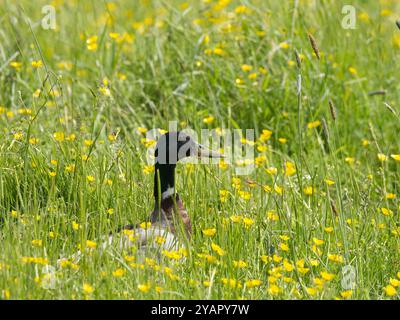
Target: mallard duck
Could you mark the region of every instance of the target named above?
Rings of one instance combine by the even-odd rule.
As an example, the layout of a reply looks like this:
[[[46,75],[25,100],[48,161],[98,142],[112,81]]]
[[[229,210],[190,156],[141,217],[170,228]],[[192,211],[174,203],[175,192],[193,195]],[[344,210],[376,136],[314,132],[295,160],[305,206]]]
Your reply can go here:
[[[119,250],[131,248],[136,248],[137,253],[146,257],[150,251],[155,251],[158,257],[161,250],[178,250],[183,247],[184,240],[190,240],[192,231],[191,221],[180,196],[175,189],[175,169],[178,162],[183,159],[189,157],[196,156],[200,158],[222,158],[225,156],[218,152],[210,150],[198,143],[189,135],[183,132],[170,132],[161,136],[156,144],[155,155],[154,186],[154,197],[155,207],[148,220],[150,226],[141,227],[140,224],[132,225],[127,225],[120,229],[115,233],[110,234],[107,240],[103,242],[101,247],[102,251],[112,250],[119,246]],[[64,260],[71,260],[77,262],[81,256],[81,252],[79,251],[68,259],[63,258],[59,259],[58,263]],[[179,236],[181,227],[183,228],[182,237]],[[159,243],[156,242],[157,239],[163,239]]]
[[[181,198],[175,189],[175,171],[177,162],[185,158],[195,156],[201,158],[222,158],[225,156],[218,152],[210,150],[198,143],[189,135],[183,132],[168,132],[160,137],[157,142],[155,152],[154,191],[154,200],[155,204],[154,209],[149,218],[150,226],[144,228],[139,225],[128,225],[122,228],[116,237],[115,233],[109,237],[108,244],[115,243],[116,238],[121,247],[125,247],[137,246],[140,250],[161,248],[155,242],[156,237],[162,237],[163,241],[162,248],[169,250],[176,250],[181,247],[182,243],[178,236],[179,230],[183,229],[182,235],[188,240],[191,238],[192,228],[191,222],[188,214],[184,206]]]

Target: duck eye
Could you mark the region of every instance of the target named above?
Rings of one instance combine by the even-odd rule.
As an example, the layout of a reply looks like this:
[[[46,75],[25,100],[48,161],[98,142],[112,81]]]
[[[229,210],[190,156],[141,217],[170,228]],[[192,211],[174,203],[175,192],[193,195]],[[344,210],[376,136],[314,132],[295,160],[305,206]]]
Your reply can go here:
[[[191,139],[190,138],[188,135],[186,138],[186,142],[187,142]]]

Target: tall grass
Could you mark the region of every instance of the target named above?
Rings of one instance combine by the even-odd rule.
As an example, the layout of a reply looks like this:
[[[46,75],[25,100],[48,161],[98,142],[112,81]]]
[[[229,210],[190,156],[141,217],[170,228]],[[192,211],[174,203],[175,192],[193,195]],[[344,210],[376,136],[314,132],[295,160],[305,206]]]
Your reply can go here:
[[[358,16],[356,30],[346,30],[341,27],[343,1],[157,1],[117,1],[113,4],[96,1],[54,1],[57,11],[57,30],[45,30],[40,27],[41,7],[46,1],[4,1],[0,8],[0,285],[0,298],[23,299],[139,299],[143,298],[182,299],[331,299],[335,298],[376,299],[398,297],[399,247],[398,158],[390,155],[400,155],[398,118],[385,107],[386,102],[398,115],[399,87],[396,68],[399,60],[400,33],[395,24],[397,1],[366,1],[355,4]],[[176,260],[163,257],[161,261],[132,261],[135,252],[122,252],[117,249],[103,256],[99,249],[102,237],[126,224],[145,221],[153,208],[152,174],[145,164],[146,142],[138,127],[167,129],[170,120],[178,120],[180,128],[254,128],[257,133],[257,168],[250,176],[234,177],[234,167],[178,165],[177,187],[194,224],[194,234],[185,259]],[[58,258],[71,256],[79,247],[85,252],[79,265],[56,266]],[[355,287],[351,290],[342,284],[344,266],[355,268]],[[287,164],[292,162],[297,172],[284,175]],[[222,256],[212,249],[211,243],[217,244],[226,252]],[[215,236],[207,237],[202,230],[216,228]],[[262,130],[272,130],[272,137],[262,140]],[[297,92],[296,81],[301,73],[301,92]],[[39,59],[43,65],[37,69],[31,64]],[[276,175],[265,171],[271,167],[278,169]],[[296,63],[295,50],[302,69]],[[385,94],[368,94],[384,90]]]

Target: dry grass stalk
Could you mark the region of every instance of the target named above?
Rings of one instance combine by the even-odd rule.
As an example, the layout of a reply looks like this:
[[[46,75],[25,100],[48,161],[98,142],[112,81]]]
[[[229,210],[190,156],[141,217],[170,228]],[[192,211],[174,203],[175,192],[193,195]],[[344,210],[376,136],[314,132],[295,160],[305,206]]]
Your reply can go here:
[[[384,104],[389,111],[396,115],[396,112],[388,103],[384,102]]]
[[[369,96],[382,95],[386,95],[386,91],[384,90],[375,90],[377,91],[372,91],[368,93]]]
[[[301,69],[301,59],[299,54],[297,50],[294,51],[294,52],[297,65],[298,68]]]
[[[315,54],[318,59],[319,61],[320,59],[320,52],[317,45],[315,38],[309,33],[308,32],[308,37],[311,45]]]
[[[338,215],[338,211],[335,204],[333,200],[330,200],[330,203],[332,211],[337,217]]]
[[[330,98],[329,100],[329,107],[331,115],[333,120],[336,121],[337,117],[336,110],[336,108],[332,100]]]

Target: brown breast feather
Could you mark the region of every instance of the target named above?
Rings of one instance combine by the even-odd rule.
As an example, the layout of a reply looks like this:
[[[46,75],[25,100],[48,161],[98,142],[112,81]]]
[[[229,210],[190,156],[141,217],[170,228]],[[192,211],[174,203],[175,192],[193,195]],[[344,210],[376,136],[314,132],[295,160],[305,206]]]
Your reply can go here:
[[[161,201],[161,211],[157,202],[154,210],[151,215],[151,223],[161,223],[166,225],[173,234],[177,234],[182,222],[186,236],[190,239],[192,231],[191,221],[187,212],[180,197],[176,193],[174,202],[174,196],[169,197]]]

